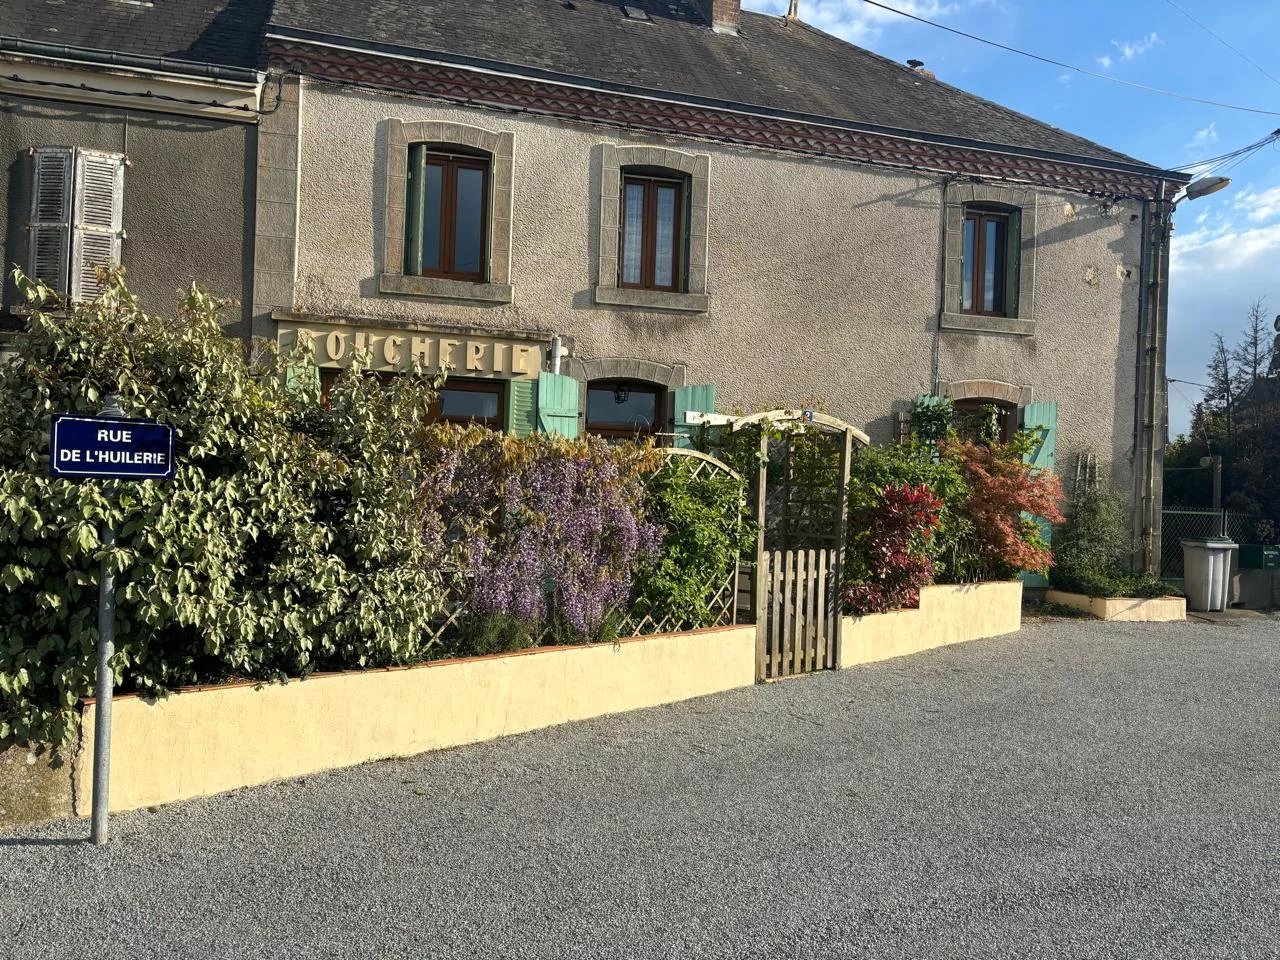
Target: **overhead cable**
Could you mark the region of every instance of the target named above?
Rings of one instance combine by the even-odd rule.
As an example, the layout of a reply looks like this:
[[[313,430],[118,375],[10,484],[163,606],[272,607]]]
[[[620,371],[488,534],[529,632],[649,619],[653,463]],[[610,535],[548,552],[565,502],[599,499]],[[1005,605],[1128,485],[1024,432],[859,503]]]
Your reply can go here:
[[[1093,78],[1104,80],[1164,96],[1225,109],[1264,115],[1280,117],[1280,112],[1253,107],[1227,103],[1183,94],[1092,71],[997,42],[891,7],[876,0],[862,0],[866,4],[983,44]]]

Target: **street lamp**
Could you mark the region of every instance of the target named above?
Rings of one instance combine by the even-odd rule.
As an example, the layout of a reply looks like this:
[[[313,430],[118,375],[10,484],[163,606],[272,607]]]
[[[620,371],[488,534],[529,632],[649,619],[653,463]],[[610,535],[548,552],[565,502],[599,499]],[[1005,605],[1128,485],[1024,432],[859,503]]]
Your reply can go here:
[[[1185,189],[1184,199],[1193,200],[1218,192],[1231,184],[1231,178],[1220,176],[1207,176],[1191,182]]]

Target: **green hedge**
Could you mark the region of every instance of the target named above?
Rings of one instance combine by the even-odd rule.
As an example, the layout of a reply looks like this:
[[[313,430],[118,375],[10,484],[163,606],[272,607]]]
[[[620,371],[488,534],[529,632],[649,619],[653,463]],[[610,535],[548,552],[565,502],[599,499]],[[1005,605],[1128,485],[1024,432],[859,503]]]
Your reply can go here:
[[[92,689],[101,526],[110,521],[118,530],[118,545],[106,558],[119,575],[117,687],[146,694],[209,678],[299,676],[323,667],[397,664],[424,657],[430,644],[426,628],[441,594],[439,575],[424,553],[423,518],[415,505],[416,433],[433,397],[433,382],[422,376],[401,377],[390,390],[357,373],[340,379],[324,406],[313,383],[290,394],[280,359],[263,347],[247,360],[242,343],[224,337],[220,325],[221,304],[194,288],[171,320],[145,316],[116,272],[98,300],[60,315],[47,290],[16,277],[35,311],[14,363],[0,366],[0,739],[61,741],[73,730],[72,706]],[[177,428],[178,468],[174,481],[121,482],[113,495],[103,482],[54,480],[48,476],[48,441],[53,413],[97,413],[107,392],[117,393],[126,415],[159,419]]]

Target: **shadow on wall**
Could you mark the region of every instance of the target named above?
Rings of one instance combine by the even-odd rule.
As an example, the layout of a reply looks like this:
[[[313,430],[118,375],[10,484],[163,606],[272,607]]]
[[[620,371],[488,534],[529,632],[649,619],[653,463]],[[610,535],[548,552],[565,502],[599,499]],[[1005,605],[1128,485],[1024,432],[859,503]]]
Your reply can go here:
[[[31,161],[25,151],[21,151],[9,166],[7,182],[7,216],[2,260],[0,264],[4,272],[0,297],[0,307],[7,308],[19,303],[19,296],[11,275],[12,268],[17,264],[25,271],[29,269],[29,238],[26,223],[29,218],[31,171]],[[15,318],[7,316],[0,318],[0,329],[21,327]]]
[[[1133,214],[1105,201],[1099,201],[1095,203],[1066,204],[1075,210],[1064,223],[1046,229],[1036,230],[1035,243],[1037,248],[1080,239],[1100,230],[1118,226],[1123,228],[1118,236],[1108,243],[1108,249],[1122,259],[1126,253],[1127,232],[1136,221],[1131,221]]]

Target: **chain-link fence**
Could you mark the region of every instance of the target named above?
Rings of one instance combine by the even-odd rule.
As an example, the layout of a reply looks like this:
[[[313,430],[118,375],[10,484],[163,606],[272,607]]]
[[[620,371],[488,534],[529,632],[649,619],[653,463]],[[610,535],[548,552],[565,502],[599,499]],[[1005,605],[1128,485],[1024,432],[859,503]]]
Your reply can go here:
[[[1263,520],[1262,516],[1227,510],[1206,510],[1164,509],[1163,514],[1161,577],[1167,580],[1180,580],[1184,577],[1182,539],[1226,537],[1238,543],[1259,542],[1258,524]]]

